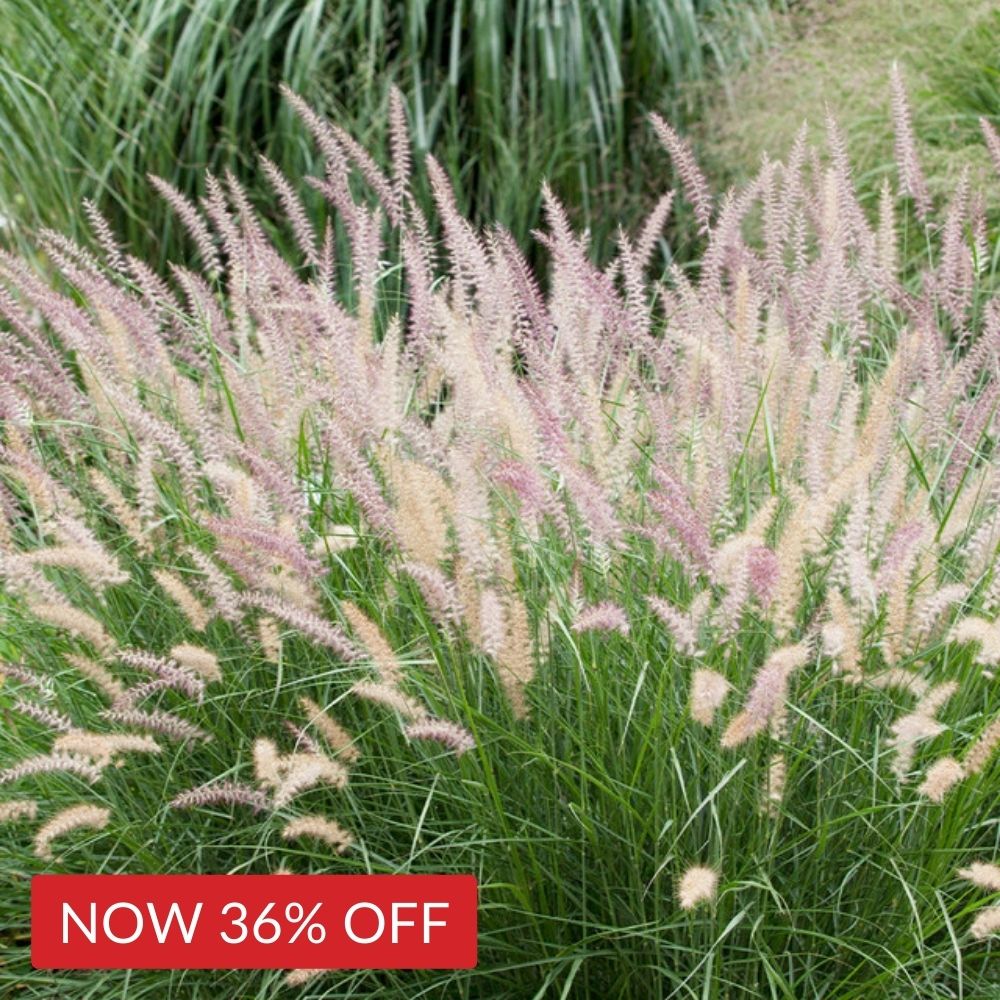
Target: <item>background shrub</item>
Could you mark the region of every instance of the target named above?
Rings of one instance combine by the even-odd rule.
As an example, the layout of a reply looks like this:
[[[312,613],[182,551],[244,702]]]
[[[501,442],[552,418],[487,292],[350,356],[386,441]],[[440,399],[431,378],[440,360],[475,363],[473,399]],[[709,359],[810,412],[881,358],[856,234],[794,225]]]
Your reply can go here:
[[[423,0],[131,0],[68,4],[31,0],[0,0],[5,43],[0,59],[0,211],[14,236],[23,240],[26,227],[50,226],[80,236],[78,207],[84,197],[95,200],[133,251],[160,261],[182,252],[177,228],[146,184],[146,173],[161,175],[186,194],[204,194],[204,172],[228,169],[255,185],[254,157],[260,152],[294,175],[316,163],[311,148],[277,93],[284,81],[354,134],[379,157],[386,132],[389,85],[396,83],[407,96],[416,151],[434,151],[454,177],[459,206],[477,221],[502,221],[522,242],[539,221],[541,180],[546,179],[574,205],[578,223],[591,227],[597,247],[605,250],[620,210],[634,211],[650,191],[651,177],[641,167],[651,148],[641,118],[650,109],[683,118],[682,86],[741,59],[763,41],[770,11],[766,0],[657,0],[651,3],[606,0],[428,3]]]

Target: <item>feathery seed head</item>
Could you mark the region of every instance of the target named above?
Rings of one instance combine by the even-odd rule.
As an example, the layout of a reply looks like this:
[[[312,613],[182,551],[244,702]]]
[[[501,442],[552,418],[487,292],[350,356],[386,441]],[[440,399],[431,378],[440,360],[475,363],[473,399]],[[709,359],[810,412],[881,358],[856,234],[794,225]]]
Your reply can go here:
[[[713,868],[696,865],[688,868],[679,879],[677,887],[677,896],[679,904],[683,910],[690,910],[701,903],[714,901],[717,891],[719,875]]]

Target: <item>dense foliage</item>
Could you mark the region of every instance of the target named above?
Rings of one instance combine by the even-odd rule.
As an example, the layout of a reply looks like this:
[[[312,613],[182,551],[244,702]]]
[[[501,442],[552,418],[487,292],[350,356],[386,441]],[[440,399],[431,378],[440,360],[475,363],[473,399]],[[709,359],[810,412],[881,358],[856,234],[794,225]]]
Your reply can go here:
[[[800,143],[742,188],[715,199],[684,141],[659,117],[651,129],[672,157],[706,247],[695,277],[674,267],[664,282],[645,278],[655,242],[677,198],[668,192],[602,269],[550,190],[542,190],[551,276],[544,290],[506,229],[477,230],[459,214],[446,170],[426,159],[443,246],[413,197],[404,101],[391,100],[392,169],[384,174],[358,144],[289,94],[324,155],[325,175],[311,180],[350,239],[350,258],[333,256],[331,230],[316,233],[289,180],[268,160],[261,164],[299,250],[280,255],[235,177],[208,178],[201,208],[160,181],[203,266],[161,275],[123,250],[97,211],[90,211],[101,255],[49,233],[42,248],[60,274],[54,285],[13,254],[0,255],[3,633],[9,646],[2,692],[2,929],[26,926],[26,876],[39,871],[474,871],[482,881],[481,965],[463,973],[289,974],[311,996],[599,996],[911,998],[996,995],[998,722],[1000,477],[994,453],[1000,306],[980,293],[991,237],[964,178],[942,212],[926,189],[900,81],[893,91],[901,191],[884,189],[877,227],[860,210],[837,126],[822,157]],[[29,975],[23,937],[8,934],[0,979],[28,996],[270,996],[272,973]],[[911,201],[930,248],[919,286],[898,281],[896,208]]]
[[[8,221],[0,236],[29,247],[32,230],[45,226],[82,238],[80,200],[94,199],[133,253],[161,263],[186,252],[179,233],[145,181],[148,172],[163,176],[188,196],[204,194],[204,172],[230,169],[259,193],[254,157],[264,153],[288,173],[309,168],[315,160],[305,136],[279,98],[278,83],[286,82],[364,141],[381,161],[390,84],[396,83],[408,97],[417,151],[435,151],[455,179],[462,205],[481,222],[503,221],[523,244],[541,219],[540,184],[546,178],[573,203],[602,245],[610,246],[620,207],[641,204],[648,146],[641,121],[647,110],[675,115],[682,107],[682,86],[739,60],[762,43],[769,14],[766,0],[695,0],[686,3],[530,0],[427,4],[424,0],[282,0],[275,2],[232,0],[97,0],[83,4],[0,0],[4,45],[0,57],[0,214]],[[315,198],[309,208],[321,214],[323,204]]]

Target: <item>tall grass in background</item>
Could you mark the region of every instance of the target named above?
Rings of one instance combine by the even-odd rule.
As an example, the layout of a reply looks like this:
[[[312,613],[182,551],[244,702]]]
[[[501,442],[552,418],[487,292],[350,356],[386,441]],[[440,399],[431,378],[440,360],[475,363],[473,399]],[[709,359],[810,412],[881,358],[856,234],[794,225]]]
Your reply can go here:
[[[996,43],[1000,37],[1000,10],[994,9],[960,27],[950,48],[932,47],[927,54],[930,70],[930,79],[924,97],[935,101],[942,113],[927,127],[925,141],[945,147],[958,147],[975,142],[978,121],[984,117],[1000,128],[1000,46]],[[1000,203],[1000,198],[993,198],[994,203]]]
[[[416,150],[434,150],[455,178],[459,206],[479,221],[502,221],[522,242],[540,221],[540,181],[546,179],[577,208],[578,223],[592,228],[597,245],[604,249],[620,209],[634,210],[648,192],[649,172],[639,170],[650,146],[640,118],[650,109],[683,121],[683,85],[739,61],[763,41],[769,14],[766,0],[656,0],[530,0],[445,3],[329,0],[95,0],[86,4],[0,0],[0,214],[8,219],[3,236],[24,242],[28,230],[46,226],[80,235],[78,207],[84,197],[95,200],[132,250],[162,260],[183,251],[177,228],[150,191],[145,174],[158,173],[186,194],[203,194],[204,171],[229,169],[254,184],[253,162],[260,152],[295,174],[310,166],[312,151],[276,93],[283,80],[379,153],[388,110],[388,87],[395,82],[408,98]]]

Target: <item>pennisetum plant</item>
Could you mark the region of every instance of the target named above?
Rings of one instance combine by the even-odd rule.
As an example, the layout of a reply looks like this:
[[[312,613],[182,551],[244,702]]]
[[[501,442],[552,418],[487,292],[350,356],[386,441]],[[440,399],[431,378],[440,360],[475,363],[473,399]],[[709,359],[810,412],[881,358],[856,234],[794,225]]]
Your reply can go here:
[[[652,126],[674,161],[706,243],[696,270],[646,274],[673,193],[598,267],[553,191],[543,190],[552,276],[544,290],[503,228],[476,230],[459,213],[447,173],[427,158],[438,218],[427,220],[410,194],[405,109],[397,95],[389,123],[396,167],[385,174],[355,141],[285,93],[325,156],[326,174],[306,179],[329,203],[322,227],[308,216],[291,181],[263,161],[301,256],[284,260],[234,177],[209,178],[200,204],[154,180],[188,230],[205,268],[157,274],[122,247],[90,206],[99,253],[44,231],[45,275],[11,253],[0,254],[0,556],[7,641],[2,783],[12,851],[35,822],[37,855],[85,871],[103,844],[114,871],[165,863],[141,847],[157,840],[155,816],[195,850],[170,864],[320,870],[477,869],[488,901],[480,976],[505,967],[612,995],[720,995],[725,976],[787,995],[828,995],[836,982],[892,991],[989,976],[975,941],[996,931],[996,910],[963,901],[958,877],[995,891],[996,769],[1000,483],[995,455],[1000,305],[985,293],[992,243],[966,177],[939,218],[922,179],[902,81],[892,83],[902,193],[884,189],[875,225],[855,196],[843,138],[831,120],[826,154],[797,145],[742,187],[714,198],[686,143],[661,119]],[[929,249],[918,282],[898,278],[897,244],[917,232]],[[867,951],[878,906],[919,924]],[[350,260],[333,259],[334,228],[350,241]]]

